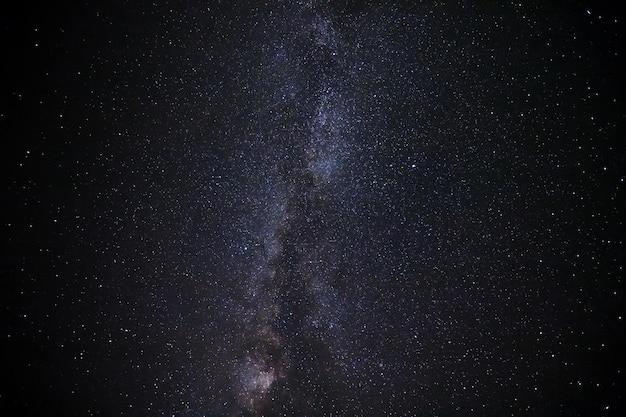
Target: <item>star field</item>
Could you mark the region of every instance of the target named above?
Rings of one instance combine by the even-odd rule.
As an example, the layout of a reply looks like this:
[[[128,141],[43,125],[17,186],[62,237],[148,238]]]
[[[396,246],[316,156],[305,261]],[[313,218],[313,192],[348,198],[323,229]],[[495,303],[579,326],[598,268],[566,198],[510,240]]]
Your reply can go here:
[[[0,382],[0,415],[137,416],[611,416],[625,413],[623,251],[624,177],[623,15],[610,2],[399,2],[278,0],[265,2],[235,1],[82,2],[75,5],[3,5],[0,12],[6,75],[1,89],[0,126],[3,159],[0,347],[4,353]]]

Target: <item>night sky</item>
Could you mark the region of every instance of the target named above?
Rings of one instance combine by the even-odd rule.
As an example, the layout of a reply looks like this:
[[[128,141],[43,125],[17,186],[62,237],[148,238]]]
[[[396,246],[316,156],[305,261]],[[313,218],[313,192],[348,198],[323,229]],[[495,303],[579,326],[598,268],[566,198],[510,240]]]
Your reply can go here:
[[[623,60],[626,16],[608,1],[560,1],[190,1],[81,1],[72,5],[7,1],[0,6],[2,69],[0,113],[1,163],[0,416],[533,416],[626,416],[624,258],[626,115]]]

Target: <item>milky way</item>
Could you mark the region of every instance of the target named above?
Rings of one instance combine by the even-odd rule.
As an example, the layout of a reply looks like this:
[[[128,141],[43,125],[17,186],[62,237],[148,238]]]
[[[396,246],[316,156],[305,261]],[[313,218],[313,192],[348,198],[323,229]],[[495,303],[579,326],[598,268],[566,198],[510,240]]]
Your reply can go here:
[[[229,1],[85,2],[69,7],[48,4],[4,6],[1,15],[6,72],[0,109],[3,167],[1,330],[0,415],[151,416],[607,416],[624,414],[624,339],[623,254],[624,183],[623,16],[617,8],[601,2],[576,2],[562,7],[553,2],[456,2],[279,1]]]
[[[242,257],[234,257],[232,268],[239,270],[243,257],[249,262],[248,269],[241,272],[242,301],[234,315],[242,318],[239,346],[245,347],[234,367],[234,390],[240,406],[247,411],[273,410],[268,404],[307,400],[311,406],[333,395],[327,392],[336,382],[336,370],[341,360],[336,339],[340,338],[341,297],[335,286],[346,239],[342,230],[350,217],[340,206],[346,184],[353,182],[349,170],[355,140],[351,131],[352,117],[350,104],[341,92],[348,87],[339,75],[347,72],[347,61],[339,49],[347,48],[337,37],[332,20],[315,11],[313,5],[304,5],[284,11],[294,22],[268,40],[271,46],[261,66],[270,70],[251,81],[256,85],[267,82],[272,91],[283,92],[276,103],[263,110],[257,117],[265,118],[262,130],[264,154],[259,156],[269,172],[259,176],[257,170],[250,173],[263,179],[254,198],[252,213],[244,214],[239,232],[246,233],[249,243],[244,243]],[[283,395],[285,399],[276,401],[276,395]]]

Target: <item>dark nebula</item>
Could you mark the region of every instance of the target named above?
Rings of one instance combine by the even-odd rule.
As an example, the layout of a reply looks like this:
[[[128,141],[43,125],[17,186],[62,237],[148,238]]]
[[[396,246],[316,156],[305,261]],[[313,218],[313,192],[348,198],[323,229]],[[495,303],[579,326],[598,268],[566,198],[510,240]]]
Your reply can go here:
[[[625,158],[624,15],[609,2],[383,1],[81,1],[74,4],[5,2],[1,7],[3,75],[0,115],[2,138],[2,246],[0,416],[626,416],[623,242]]]

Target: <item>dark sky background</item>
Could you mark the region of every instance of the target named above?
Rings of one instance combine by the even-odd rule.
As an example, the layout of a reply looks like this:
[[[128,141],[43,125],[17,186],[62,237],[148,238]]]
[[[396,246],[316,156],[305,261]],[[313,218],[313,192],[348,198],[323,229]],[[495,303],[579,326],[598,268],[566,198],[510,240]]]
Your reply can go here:
[[[623,239],[625,168],[624,17],[612,3],[592,1],[402,1],[161,1],[3,2],[0,7],[2,66],[0,114],[1,163],[0,414],[4,416],[611,416],[626,415]]]

